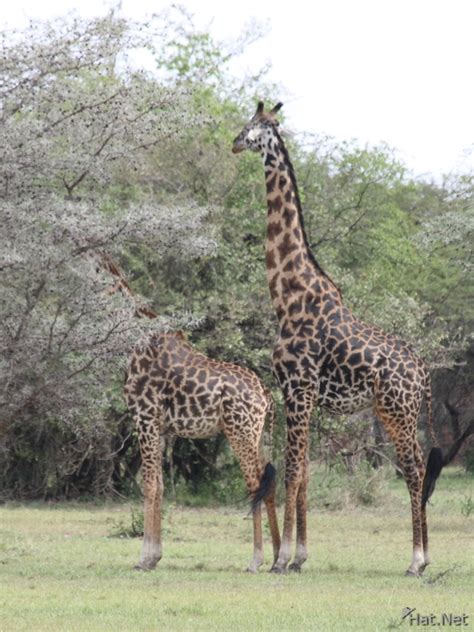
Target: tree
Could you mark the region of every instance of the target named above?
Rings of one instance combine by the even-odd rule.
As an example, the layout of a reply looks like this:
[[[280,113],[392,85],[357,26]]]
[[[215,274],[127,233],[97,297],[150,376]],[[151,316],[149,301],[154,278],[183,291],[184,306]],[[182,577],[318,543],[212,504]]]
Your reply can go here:
[[[151,328],[171,325],[166,317],[148,322],[136,320],[133,307],[123,297],[106,293],[110,280],[101,271],[94,253],[100,248],[117,253],[137,246],[158,249],[160,256],[172,256],[179,261],[211,252],[215,246],[207,225],[208,210],[188,201],[165,205],[157,203],[152,190],[141,182],[150,152],[168,137],[179,137],[189,125],[199,126],[205,119],[189,107],[191,92],[177,85],[164,88],[152,78],[125,65],[123,53],[150,43],[145,30],[110,15],[103,19],[62,21],[3,38],[0,53],[0,143],[1,147],[0,186],[0,280],[2,296],[0,320],[0,397],[2,485],[18,494],[59,493],[84,464],[97,468],[110,452],[114,429],[105,415],[113,395],[113,375],[117,376],[132,345]],[[96,492],[110,483],[109,473],[95,477]]]
[[[110,15],[96,21],[66,20],[3,37],[0,52],[0,292],[0,348],[4,353],[0,363],[0,484],[11,494],[39,495],[124,490],[132,484],[139,464],[138,448],[121,396],[122,367],[129,348],[150,329],[192,324],[191,341],[209,356],[240,363],[256,371],[268,386],[273,386],[269,360],[276,326],[267,290],[263,247],[265,231],[264,188],[258,159],[248,154],[237,159],[230,152],[231,141],[258,97],[281,95],[281,89],[263,83],[264,69],[237,81],[226,69],[230,58],[262,32],[253,26],[234,43],[215,42],[206,30],[196,30],[189,15],[177,8],[144,25]],[[341,287],[346,301],[359,316],[410,341],[433,365],[446,366],[462,346],[472,320],[470,270],[466,265],[472,213],[472,177],[456,176],[439,185],[412,180],[388,146],[369,148],[319,137],[296,137],[290,141],[309,239],[319,261]],[[227,472],[230,457],[217,438],[195,446],[177,442],[173,450],[177,469],[198,488],[201,481]],[[160,316],[153,322],[134,318],[134,305],[107,290],[113,282],[102,270],[94,253],[105,249],[120,263],[133,289],[148,299]],[[139,69],[145,57],[156,69],[150,73]],[[280,440],[283,446],[284,420],[280,401]],[[367,436],[356,439],[363,446]]]

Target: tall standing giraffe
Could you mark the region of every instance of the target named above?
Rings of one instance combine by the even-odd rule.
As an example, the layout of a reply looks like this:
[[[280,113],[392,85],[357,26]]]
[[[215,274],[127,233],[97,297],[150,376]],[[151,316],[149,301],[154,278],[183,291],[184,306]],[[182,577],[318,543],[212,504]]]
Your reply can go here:
[[[152,570],[162,557],[161,525],[161,507],[163,491],[162,462],[162,440],[164,435],[196,439],[209,437],[223,431],[237,457],[252,501],[253,532],[254,538],[253,556],[247,570],[255,573],[263,562],[263,541],[261,511],[262,499],[266,506],[273,548],[273,562],[277,559],[280,543],[275,500],[275,471],[270,462],[264,466],[261,443],[266,417],[270,416],[270,434],[273,430],[275,413],[272,394],[250,369],[225,362],[210,359],[193,349],[181,331],[152,335],[144,344],[138,344],[130,356],[124,395],[137,427],[142,463],[144,494],[144,538],[140,560],[135,569]],[[134,300],[137,317],[156,318],[158,314],[138,301],[120,268],[107,252],[98,250],[95,254],[98,265],[115,278],[116,282],[108,291],[112,293],[120,292]]]
[[[291,538],[296,515],[297,536],[295,557],[289,569],[299,571],[307,558],[306,528],[309,432],[310,417],[315,404],[335,414],[348,414],[372,406],[394,444],[410,492],[413,530],[413,555],[407,574],[419,576],[429,562],[426,504],[443,465],[443,457],[438,446],[431,450],[426,476],[422,452],[416,438],[418,417],[424,394],[427,402],[429,428],[434,445],[437,445],[433,430],[430,378],[424,363],[405,342],[357,319],[343,303],[340,291],[314,258],[306,236],[295,174],[276,119],[281,103],[268,112],[264,111],[263,102],[259,102],[256,113],[235,139],[232,148],[235,154],[247,149],[261,154],[264,166],[268,208],[266,247],[266,269],[271,298],[279,320],[279,334],[272,358],[273,371],[284,396],[287,416],[286,495],[283,535],[278,558],[272,570],[284,573],[290,559]]]

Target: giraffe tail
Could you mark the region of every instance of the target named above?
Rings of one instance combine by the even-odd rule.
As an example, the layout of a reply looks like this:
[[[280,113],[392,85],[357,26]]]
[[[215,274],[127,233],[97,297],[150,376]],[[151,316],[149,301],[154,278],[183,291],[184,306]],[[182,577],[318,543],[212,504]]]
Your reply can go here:
[[[263,500],[275,489],[276,481],[276,470],[271,462],[267,462],[260,480],[260,484],[257,490],[252,494],[251,507],[251,513],[255,512],[255,511]],[[267,387],[263,386],[267,401],[267,409],[266,413],[268,422],[268,431],[270,447],[270,455],[273,456],[273,435],[276,419],[276,410],[272,393]]]
[[[432,494],[435,488],[436,482],[440,474],[443,467],[446,463],[441,448],[440,448],[434,431],[432,397],[431,380],[428,373],[426,384],[425,393],[428,422],[428,429],[434,446],[431,450],[429,455],[423,483],[422,494],[422,507],[424,508],[428,500]]]
[[[272,490],[274,490],[276,478],[276,471],[274,466],[269,461],[265,467],[263,474],[261,478],[259,488],[252,494],[251,509],[252,513],[256,511],[262,501],[269,495]]]
[[[439,476],[444,465],[445,465],[443,455],[441,450],[438,446],[431,449],[429,456],[423,482],[422,495],[422,507],[425,507],[428,500],[434,491],[437,479]]]
[[[269,445],[271,458],[273,458],[273,437],[276,421],[276,410],[274,401],[272,393],[269,389],[265,387],[265,392],[267,399],[267,413],[268,425]]]
[[[425,395],[427,411],[427,418],[428,428],[433,445],[435,447],[439,448],[439,444],[434,430],[433,417],[432,392],[431,383],[431,379],[429,373],[427,375],[425,390]]]

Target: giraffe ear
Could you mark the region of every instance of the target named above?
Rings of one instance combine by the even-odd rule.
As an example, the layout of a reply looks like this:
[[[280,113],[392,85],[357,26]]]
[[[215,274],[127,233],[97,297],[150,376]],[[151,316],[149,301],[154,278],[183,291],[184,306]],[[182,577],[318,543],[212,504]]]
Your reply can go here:
[[[282,137],[285,138],[293,138],[296,136],[295,132],[287,127],[281,127],[280,125],[279,130],[279,132]]]
[[[257,106],[256,115],[260,115],[263,113],[264,109],[264,103],[263,101],[259,101]]]
[[[271,113],[271,114],[275,114],[283,107],[283,103],[281,102],[279,102],[272,108]]]

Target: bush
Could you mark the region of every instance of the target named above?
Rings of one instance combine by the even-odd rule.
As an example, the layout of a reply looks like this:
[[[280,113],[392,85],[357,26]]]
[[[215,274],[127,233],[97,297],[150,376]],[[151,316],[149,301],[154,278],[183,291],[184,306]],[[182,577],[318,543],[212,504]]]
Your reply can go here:
[[[108,533],[109,537],[132,538],[137,537],[143,537],[144,533],[144,514],[143,510],[131,507],[130,511],[129,522],[125,522],[124,520],[114,520],[111,528]]]
[[[370,464],[365,461],[359,463],[352,473],[348,473],[344,463],[340,461],[334,465],[324,468],[313,463],[309,486],[309,504],[318,507],[323,507],[330,510],[337,510],[357,506],[373,506],[381,503],[387,498],[387,480],[388,472],[387,468],[381,467],[374,470]]]
[[[467,472],[474,475],[474,445],[470,445],[466,450],[464,456],[464,463],[466,471]]]
[[[229,505],[250,502],[246,488],[244,479],[238,463],[234,461],[226,464],[222,466],[213,478],[206,477],[205,479],[197,481],[193,483],[188,482],[183,479],[179,480],[175,487],[176,499],[177,502],[186,506],[197,507],[221,505]]]

